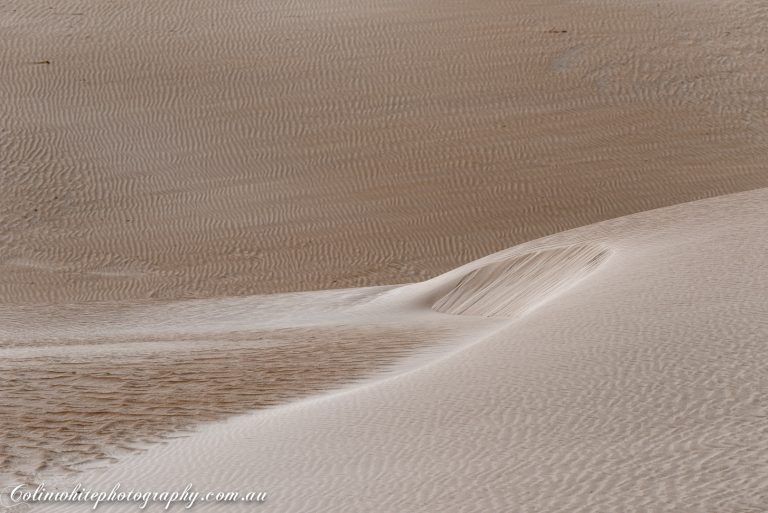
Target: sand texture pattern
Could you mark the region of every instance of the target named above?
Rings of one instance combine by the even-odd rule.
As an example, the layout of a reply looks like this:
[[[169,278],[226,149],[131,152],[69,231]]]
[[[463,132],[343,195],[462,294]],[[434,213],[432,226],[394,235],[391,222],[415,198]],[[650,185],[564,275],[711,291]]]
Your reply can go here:
[[[30,481],[42,472],[75,473],[85,466],[118,460],[114,454],[136,450],[170,436],[179,436],[196,424],[275,405],[354,382],[414,351],[447,339],[448,326],[434,326],[427,332],[423,326],[378,326],[272,330],[261,333],[220,334],[218,340],[210,335],[199,341],[179,334],[174,342],[165,336],[160,344],[147,337],[132,341],[86,341],[97,345],[68,344],[64,346],[47,344],[32,351],[3,351],[4,360],[0,364],[0,411],[0,472]]]
[[[768,3],[764,0],[56,0],[0,0],[0,507],[6,485],[44,481],[52,488],[125,486],[150,491],[181,489],[267,491],[264,511],[284,513],[764,513],[768,512],[768,373]],[[91,512],[92,504],[18,505],[17,513]],[[253,512],[253,504],[205,504],[195,511]],[[136,512],[136,504],[108,504],[107,513]]]
[[[34,303],[160,298],[207,297],[417,282],[525,240],[629,213],[730,192],[768,186],[765,164],[768,102],[768,7],[763,0],[719,1],[491,0],[476,4],[465,0],[285,1],[138,0],[120,4],[98,0],[10,0],[0,6],[0,301]]]
[[[768,355],[767,268],[763,254],[768,220],[768,189],[657,210],[565,232],[493,255],[426,282],[383,290],[366,303],[369,315],[409,311],[426,326],[430,320],[469,319],[479,329],[460,344],[375,380],[199,428],[194,434],[125,458],[104,470],[84,472],[77,480],[107,487],[119,480],[124,486],[147,490],[161,485],[181,489],[188,481],[210,489],[267,490],[270,497],[263,507],[282,512],[318,511],[451,512],[523,511],[641,513],[757,512],[764,510],[768,484],[768,380],[763,368]],[[467,274],[487,266],[558,248],[588,244],[611,249],[607,259],[572,286],[555,290],[523,315],[500,323],[472,315],[449,315],[432,311],[430,298],[455,288]],[[197,504],[202,511],[252,511],[252,504]],[[58,504],[39,511],[84,511],[83,506]],[[131,511],[134,505],[110,505],[111,511]]]

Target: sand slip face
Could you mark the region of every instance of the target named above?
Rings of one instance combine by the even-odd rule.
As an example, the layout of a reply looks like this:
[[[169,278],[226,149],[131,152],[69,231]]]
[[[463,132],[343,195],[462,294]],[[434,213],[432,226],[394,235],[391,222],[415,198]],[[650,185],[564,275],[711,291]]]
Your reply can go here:
[[[768,357],[768,314],[765,303],[768,281],[764,253],[768,189],[648,212],[560,234],[484,258],[431,281],[386,291],[369,303],[395,312],[395,303],[421,313],[425,319],[443,316],[425,307],[479,269],[557,248],[588,244],[610,248],[612,254],[590,274],[491,335],[480,335],[462,348],[394,376],[321,397],[234,419],[127,459],[99,473],[79,476],[86,483],[155,489],[162,484],[181,489],[189,481],[201,489],[256,489],[269,491],[268,503],[261,506],[272,511],[447,511],[648,512],[762,511],[768,487],[768,412],[764,363]],[[251,511],[252,505],[196,505],[203,511]],[[84,508],[58,506],[38,511],[78,511]],[[114,505],[109,511],[131,510]]]
[[[764,1],[506,1],[283,1],[138,0],[119,4],[100,0],[13,0],[0,5],[0,302],[31,303],[219,296],[416,282],[520,242],[581,225],[663,205],[768,185],[764,167],[766,123],[766,9]]]
[[[537,307],[540,302],[548,300],[551,296],[584,278],[610,256],[610,250],[597,246],[576,244],[568,246],[531,252],[517,257],[512,257],[479,268],[469,273],[448,293],[437,301],[432,307],[435,311],[457,315],[470,315],[488,317],[506,317],[513,318]]]

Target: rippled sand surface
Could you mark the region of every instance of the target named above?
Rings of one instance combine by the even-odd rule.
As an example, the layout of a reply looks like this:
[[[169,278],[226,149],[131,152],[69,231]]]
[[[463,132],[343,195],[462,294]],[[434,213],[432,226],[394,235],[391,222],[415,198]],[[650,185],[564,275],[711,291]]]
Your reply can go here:
[[[67,491],[77,481],[107,492],[115,482],[137,490],[181,490],[189,482],[199,490],[257,490],[269,493],[264,508],[279,512],[402,511],[499,512],[510,511],[644,513],[760,512],[768,490],[768,380],[765,373],[768,330],[768,268],[765,255],[768,188],[643,213],[561,233],[488,256],[426,282],[379,290],[360,311],[351,300],[343,312],[368,312],[359,319],[395,315],[418,320],[428,332],[435,323],[454,330],[455,322],[465,320],[463,342],[368,382],[200,427],[194,434],[123,458],[113,465],[49,483]],[[207,503],[197,506],[203,511],[253,511],[249,503]],[[57,504],[39,511],[81,512],[89,506]],[[475,310],[452,308],[468,298],[481,298]],[[110,512],[134,511],[135,504],[110,504]],[[455,314],[434,311],[447,301]],[[584,255],[603,255],[598,262]]]
[[[102,467],[149,445],[189,434],[199,425],[249,411],[258,410],[370,381],[440,352],[493,325],[468,318],[440,315],[431,318],[378,304],[392,287],[369,288],[233,298],[162,302],[16,306],[0,307],[0,444],[0,490],[6,480],[31,480],[44,476],[72,476],[89,467]]]
[[[761,0],[481,0],[311,0],[133,0],[0,1],[0,485],[29,480],[127,482],[152,490],[194,481],[201,488],[267,487],[273,511],[332,511],[761,512],[768,509],[768,412],[764,374],[768,280],[764,256],[768,195],[768,4]],[[60,504],[50,511],[77,511]]]
[[[267,407],[345,385],[365,377],[417,349],[445,342],[449,326],[433,325],[429,331],[422,325],[411,325],[269,330],[265,332],[228,333],[199,340],[178,335],[176,340],[96,340],[93,345],[44,343],[25,350],[3,350],[0,365],[0,473],[26,480],[49,472],[72,474],[85,467],[117,461],[117,456],[182,433],[199,423],[220,419],[226,416]]]
[[[399,283],[421,280],[514,244],[557,231],[663,205],[768,185],[764,164],[768,83],[768,7],[763,1],[501,1],[283,1],[139,0],[131,2],[9,0],[0,7],[0,301],[28,303],[222,296]]]

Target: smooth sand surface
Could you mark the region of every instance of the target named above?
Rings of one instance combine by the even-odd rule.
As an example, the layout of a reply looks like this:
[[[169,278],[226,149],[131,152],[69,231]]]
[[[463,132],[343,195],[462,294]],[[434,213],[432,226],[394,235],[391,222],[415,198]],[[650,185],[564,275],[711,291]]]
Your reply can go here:
[[[390,284],[423,280],[504,248],[562,230],[665,205],[767,186],[765,167],[768,100],[768,10],[763,0],[638,0],[485,0],[282,1],[140,0],[120,3],[97,0],[10,0],[0,7],[0,302],[29,303],[225,296]]]
[[[765,362],[768,357],[768,268],[765,264],[768,188],[657,210],[589,226],[528,243],[474,262],[427,282],[388,289],[362,302],[369,316],[409,312],[423,323],[450,318],[471,320],[479,331],[460,344],[388,375],[340,390],[204,427],[192,435],[125,458],[105,470],[83,472],[76,480],[108,490],[117,481],[125,488],[181,490],[189,482],[202,490],[252,490],[269,492],[264,511],[368,511],[417,512],[432,511],[663,512],[763,511],[768,490],[768,435]],[[482,287],[493,297],[513,283],[471,279],[484,269],[520,271],[506,264],[531,258],[528,287],[532,307],[501,322],[481,316],[440,314],[431,307],[447,294],[476,297]],[[575,271],[584,246],[603,248],[609,255],[587,271]],[[200,510],[253,511],[253,504],[196,504]],[[569,269],[574,278],[552,288],[553,267]],[[86,506],[55,505],[39,511],[85,511]],[[351,301],[336,313],[349,315],[359,301]],[[108,505],[109,511],[129,511],[137,506]],[[533,290],[538,275],[546,292]],[[67,489],[71,481],[48,482]]]

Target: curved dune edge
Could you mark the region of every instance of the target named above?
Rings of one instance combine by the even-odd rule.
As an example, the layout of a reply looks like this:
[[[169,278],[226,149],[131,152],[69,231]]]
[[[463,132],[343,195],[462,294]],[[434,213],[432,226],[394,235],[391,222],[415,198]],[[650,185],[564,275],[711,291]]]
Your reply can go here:
[[[438,300],[433,306],[434,311],[443,313],[481,316],[486,317],[513,317],[531,309],[557,291],[583,278],[600,265],[609,255],[609,250],[590,245],[575,245],[559,248],[547,249],[504,260],[481,267],[469,273],[447,294]]]
[[[445,297],[474,270],[516,256],[581,244],[610,248],[612,255],[598,270],[527,315],[459,350],[383,380],[203,427],[192,437],[155,447],[97,472],[86,472],[77,479],[92,486],[116,483],[147,489],[193,485],[198,489],[266,490],[270,511],[616,511],[747,511],[764,499],[768,477],[768,445],[763,363],[767,358],[768,315],[764,302],[768,276],[762,252],[768,218],[768,188],[638,214],[551,236],[486,258],[429,281],[394,289],[369,302],[361,310],[409,305],[420,315],[454,317],[423,308],[425,296]],[[39,511],[81,511],[86,507],[40,507]],[[227,504],[227,511],[250,511],[251,505]],[[223,507],[200,505],[201,509],[215,511]]]
[[[286,327],[279,324],[263,325],[256,318],[234,330],[237,312],[228,311],[224,321],[221,307],[212,301],[204,312],[199,304],[134,306],[156,317],[182,315],[174,324],[152,325],[151,317],[144,316],[139,330],[124,306],[119,319],[107,308],[80,307],[89,322],[84,325],[77,322],[77,306],[56,321],[37,310],[38,322],[28,323],[26,337],[1,329],[0,387],[4,392],[0,405],[7,413],[0,420],[0,473],[11,473],[16,479],[32,480],[39,474],[77,473],[81,468],[112,463],[143,446],[185,433],[196,425],[321,394],[409,369],[453,348],[477,341],[484,330],[490,334],[499,324],[449,320],[414,307],[411,320],[388,312],[391,307],[364,304],[376,291],[349,291],[356,299],[325,311],[325,324]],[[509,257],[471,271],[432,307],[435,312],[471,316],[510,318],[527,313],[592,272],[607,256],[610,250],[585,243]],[[293,314],[307,316],[307,305],[323,294],[294,295]],[[242,312],[251,313],[259,304],[259,299],[234,301]],[[348,309],[368,310],[368,321],[351,320]],[[0,316],[21,317],[17,310]],[[270,302],[281,305],[279,297]]]

